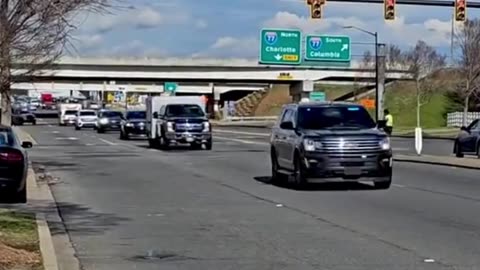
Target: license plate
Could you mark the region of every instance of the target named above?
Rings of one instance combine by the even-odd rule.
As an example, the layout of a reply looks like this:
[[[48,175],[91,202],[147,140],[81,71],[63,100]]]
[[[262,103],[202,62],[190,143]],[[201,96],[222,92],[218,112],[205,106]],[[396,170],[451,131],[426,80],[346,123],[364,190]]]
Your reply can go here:
[[[344,174],[347,175],[354,176],[361,175],[362,171],[361,168],[357,167],[348,167],[344,169]]]
[[[192,142],[195,140],[193,138],[189,137],[185,140],[188,142]]]

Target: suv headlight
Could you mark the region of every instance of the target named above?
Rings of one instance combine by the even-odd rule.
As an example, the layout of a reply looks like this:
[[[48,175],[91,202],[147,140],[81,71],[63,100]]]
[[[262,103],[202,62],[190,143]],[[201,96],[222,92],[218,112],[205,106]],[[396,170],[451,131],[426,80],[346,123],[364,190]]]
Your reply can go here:
[[[108,119],[106,118],[101,118],[99,121],[100,124],[108,124]]]
[[[133,127],[133,123],[127,122],[125,125],[128,127]]]
[[[204,122],[203,125],[203,132],[209,132],[210,130],[210,123],[208,122]]]
[[[174,132],[174,123],[172,122],[167,122],[167,132]]]
[[[389,150],[391,149],[390,140],[388,137],[387,138],[383,138],[379,143],[382,150]]]
[[[304,139],[303,142],[303,146],[305,151],[315,151],[315,141],[314,141],[310,139]]]

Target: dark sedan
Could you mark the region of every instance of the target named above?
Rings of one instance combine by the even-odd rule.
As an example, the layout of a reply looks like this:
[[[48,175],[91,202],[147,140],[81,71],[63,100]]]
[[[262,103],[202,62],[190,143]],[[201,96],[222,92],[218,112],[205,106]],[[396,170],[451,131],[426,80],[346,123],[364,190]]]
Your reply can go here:
[[[19,144],[18,140],[12,129],[6,126],[0,125],[0,198],[3,202],[5,198],[9,202],[22,203],[26,203],[27,199],[27,192],[26,183],[28,167],[28,155],[25,148],[31,148],[33,143],[25,141]]]
[[[128,111],[126,114],[125,118],[122,122],[121,124],[120,139],[127,140],[129,139],[131,135],[138,136],[145,136],[146,134],[145,128],[146,120],[146,112],[144,111]]]
[[[460,131],[456,138],[454,143],[454,147],[453,151],[456,157],[462,157],[466,154],[473,155],[477,155],[480,159],[480,119],[475,119],[469,126],[465,127],[461,127]]]
[[[122,112],[116,111],[110,111],[106,110],[104,111],[100,111],[98,115],[96,129],[97,129],[97,133],[103,133],[110,130],[120,130],[121,121],[124,119]]]

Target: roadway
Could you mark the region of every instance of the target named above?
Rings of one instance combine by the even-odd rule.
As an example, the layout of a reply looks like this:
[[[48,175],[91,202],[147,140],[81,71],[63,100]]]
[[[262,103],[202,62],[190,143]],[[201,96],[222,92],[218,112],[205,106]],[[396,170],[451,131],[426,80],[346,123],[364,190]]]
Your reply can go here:
[[[367,184],[345,185],[340,184],[316,185],[303,192],[269,184],[269,153],[264,136],[216,134],[213,151],[193,151],[181,149],[166,152],[148,148],[144,140],[120,141],[117,133],[97,134],[90,130],[75,131],[72,127],[58,127],[54,123],[23,127],[39,143],[29,152],[35,166],[44,165],[50,173],[59,178],[51,187],[82,266],[84,270],[119,269],[296,269],[349,270],[402,269],[478,269],[480,265],[480,217],[475,213],[480,213],[480,184],[477,171],[406,163],[395,163],[394,185],[387,191],[373,190]]]

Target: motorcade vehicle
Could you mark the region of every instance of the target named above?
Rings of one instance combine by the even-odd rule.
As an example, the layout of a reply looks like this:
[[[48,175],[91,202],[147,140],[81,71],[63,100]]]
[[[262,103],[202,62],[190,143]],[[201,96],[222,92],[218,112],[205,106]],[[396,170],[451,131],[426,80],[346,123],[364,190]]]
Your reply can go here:
[[[25,149],[32,147],[32,143],[27,141],[19,142],[16,135],[11,127],[0,125],[0,201],[4,201],[5,198],[7,202],[22,203],[27,203],[27,191],[26,184],[28,165],[28,154]]]
[[[366,109],[358,104],[338,102],[306,102],[302,103],[285,105],[277,122],[272,129],[270,141],[270,148],[272,180],[277,181],[285,176],[289,183],[298,186],[303,186],[309,183],[372,181],[377,189],[388,189],[392,183],[393,160],[389,137],[372,119]]]
[[[81,104],[71,103],[61,103],[63,104],[59,104],[58,109],[59,107],[59,125],[62,126],[69,125],[73,125],[75,124],[77,112],[82,109],[82,108]]]
[[[107,131],[115,131],[120,130],[121,122],[124,118],[123,113],[119,111],[105,110],[103,110],[98,112],[97,122],[96,123],[96,127],[97,133],[104,133]]]
[[[146,111],[127,111],[125,115],[125,120],[124,118],[121,122],[120,135],[120,139],[124,140],[128,140],[132,136],[146,136]]]
[[[16,109],[12,108],[12,124],[17,125],[22,125],[26,123],[31,123],[32,125],[36,125],[36,117],[34,113],[27,108],[23,107],[17,107]]]
[[[459,133],[455,139],[454,142],[453,152],[457,158],[463,158],[465,154],[470,155],[475,155],[480,158],[480,119],[476,119],[467,126],[462,126]]]
[[[95,128],[97,123],[97,112],[94,110],[87,110],[83,109],[85,110],[79,110],[76,115],[75,122],[75,130],[80,130],[83,128]]]
[[[153,96],[146,99],[147,134],[150,147],[159,147],[163,149],[167,149],[175,145],[184,144],[188,144],[194,149],[201,149],[204,145],[207,150],[212,150],[212,132],[211,125],[205,112],[205,104],[200,96]]]

